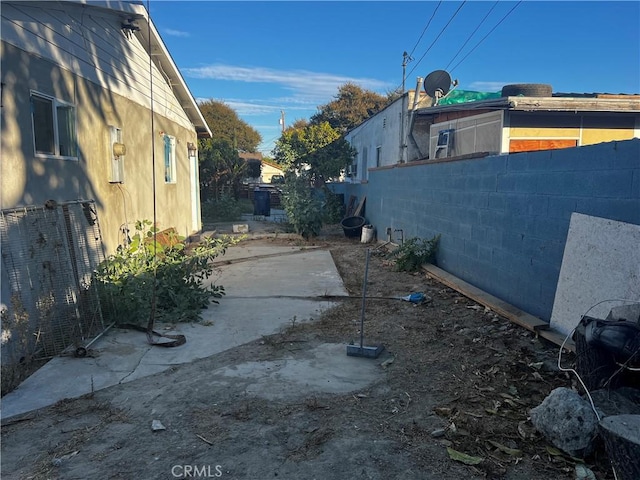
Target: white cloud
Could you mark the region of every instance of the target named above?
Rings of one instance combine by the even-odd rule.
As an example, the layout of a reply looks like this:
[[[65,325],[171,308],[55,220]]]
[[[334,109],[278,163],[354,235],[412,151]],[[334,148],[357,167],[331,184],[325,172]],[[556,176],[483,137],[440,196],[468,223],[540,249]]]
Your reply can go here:
[[[390,84],[376,79],[366,78],[358,78],[334,74],[308,71],[304,70],[279,70],[262,67],[248,67],[219,64],[215,64],[202,67],[181,69],[182,73],[187,77],[251,83],[264,83],[275,84],[292,92],[292,96],[286,98],[286,103],[306,105],[314,108],[319,104],[328,102],[336,95],[339,87],[348,82],[354,83],[366,89],[376,91],[384,91],[394,87]]]
[[[164,33],[169,36],[184,37],[189,37],[190,33],[185,31],[181,31],[167,28],[168,29],[163,29],[163,33]]]

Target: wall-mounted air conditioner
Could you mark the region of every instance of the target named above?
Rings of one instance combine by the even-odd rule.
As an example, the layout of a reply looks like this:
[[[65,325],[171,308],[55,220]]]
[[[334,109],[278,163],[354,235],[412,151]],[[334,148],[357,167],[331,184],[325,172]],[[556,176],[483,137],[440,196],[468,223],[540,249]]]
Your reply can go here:
[[[126,151],[126,147],[122,141],[122,132],[120,128],[113,126],[109,126],[109,142],[108,155],[110,163],[110,176],[109,183],[124,183],[124,162]]]
[[[454,147],[454,135],[455,129],[446,129],[438,131],[438,139],[435,151],[435,158],[445,158],[453,155]]]

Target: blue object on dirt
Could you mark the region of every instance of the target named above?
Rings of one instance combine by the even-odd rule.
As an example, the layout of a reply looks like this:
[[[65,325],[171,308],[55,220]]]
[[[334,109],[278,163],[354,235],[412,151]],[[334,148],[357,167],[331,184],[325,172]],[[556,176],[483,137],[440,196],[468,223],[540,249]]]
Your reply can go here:
[[[425,300],[425,296],[424,293],[418,292],[417,293],[413,293],[407,296],[401,298],[404,300],[413,303],[420,303]]]

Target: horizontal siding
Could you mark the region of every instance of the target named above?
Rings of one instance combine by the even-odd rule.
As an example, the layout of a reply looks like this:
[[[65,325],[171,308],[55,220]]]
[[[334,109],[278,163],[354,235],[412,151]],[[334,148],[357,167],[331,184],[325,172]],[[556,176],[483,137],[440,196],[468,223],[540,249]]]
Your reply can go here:
[[[166,77],[153,63],[151,81],[149,58],[144,48],[135,36],[125,37],[120,28],[121,17],[115,12],[112,16],[104,15],[103,10],[67,4],[64,9],[53,3],[45,9],[24,3],[14,4],[2,3],[2,40],[30,53],[49,60],[66,69],[106,89],[151,109],[151,97],[153,92],[153,110],[186,128],[193,127],[167,81]]]

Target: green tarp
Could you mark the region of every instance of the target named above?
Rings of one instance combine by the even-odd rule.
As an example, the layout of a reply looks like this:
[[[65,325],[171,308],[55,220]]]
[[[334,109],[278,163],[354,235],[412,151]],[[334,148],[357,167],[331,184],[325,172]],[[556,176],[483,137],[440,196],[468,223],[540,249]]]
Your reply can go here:
[[[450,105],[470,102],[491,99],[497,99],[502,97],[501,92],[482,92],[463,90],[453,90],[445,97],[439,100],[438,105]]]

